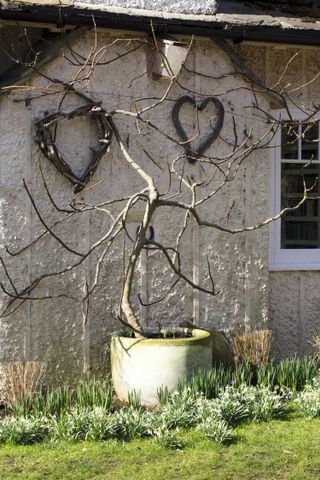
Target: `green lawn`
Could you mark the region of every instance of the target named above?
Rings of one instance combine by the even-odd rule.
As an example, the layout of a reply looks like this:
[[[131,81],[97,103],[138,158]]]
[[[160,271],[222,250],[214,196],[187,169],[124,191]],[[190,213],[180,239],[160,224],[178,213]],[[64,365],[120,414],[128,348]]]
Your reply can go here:
[[[320,478],[320,419],[310,420],[303,418],[292,418],[288,420],[271,421],[267,423],[242,425],[235,431],[234,442],[228,446],[221,446],[205,438],[200,432],[192,431],[181,434],[186,447],[181,451],[171,451],[158,446],[154,440],[138,440],[126,443],[118,442],[64,444],[52,445],[48,444],[24,447],[14,447],[6,446],[0,447],[0,480],[34,479],[80,480],[91,479],[100,480],[104,479],[121,480],[172,480],[176,479],[199,480],[233,480],[250,479],[267,480],[278,479],[303,480]]]

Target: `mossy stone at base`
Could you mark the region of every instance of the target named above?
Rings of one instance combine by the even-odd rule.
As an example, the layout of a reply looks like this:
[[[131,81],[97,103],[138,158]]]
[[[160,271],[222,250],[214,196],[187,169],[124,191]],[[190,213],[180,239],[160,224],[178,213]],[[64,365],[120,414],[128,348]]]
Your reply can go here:
[[[113,384],[117,395],[121,401],[128,401],[128,393],[134,390],[140,394],[142,405],[155,405],[159,403],[157,392],[160,387],[174,388],[180,378],[190,377],[196,368],[210,368],[212,364],[212,344],[209,331],[194,329],[190,338],[168,338],[164,339],[154,338],[141,339],[122,337],[114,334],[111,343],[111,363]]]

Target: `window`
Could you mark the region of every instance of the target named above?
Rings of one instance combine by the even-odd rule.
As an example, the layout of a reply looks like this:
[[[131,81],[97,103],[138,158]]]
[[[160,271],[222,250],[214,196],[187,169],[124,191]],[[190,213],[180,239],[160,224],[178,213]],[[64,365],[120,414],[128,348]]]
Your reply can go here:
[[[286,207],[297,207],[271,225],[270,250],[270,270],[285,270],[320,269],[320,199],[320,149],[320,124],[319,119],[305,120],[295,121],[282,121],[277,133],[275,140],[276,145],[272,152],[271,187],[272,196],[271,207],[271,214],[274,215]],[[308,195],[309,199],[298,207],[299,202],[303,199],[304,188],[309,189]]]

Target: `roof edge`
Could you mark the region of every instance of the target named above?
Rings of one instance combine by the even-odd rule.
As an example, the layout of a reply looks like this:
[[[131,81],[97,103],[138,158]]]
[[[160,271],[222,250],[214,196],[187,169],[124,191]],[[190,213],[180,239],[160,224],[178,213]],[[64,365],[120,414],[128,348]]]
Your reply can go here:
[[[158,34],[171,34],[192,35],[230,39],[235,42],[250,41],[315,46],[320,46],[320,27],[319,22],[312,23],[300,22],[299,25],[291,24],[287,16],[282,22],[280,17],[273,17],[266,15],[252,15],[218,14],[214,15],[171,13],[93,4],[85,4],[68,0],[51,0],[44,2],[37,2],[37,0],[11,1],[0,0],[0,19],[7,20],[50,23],[60,26],[66,25],[87,26],[93,26],[93,22],[99,28],[112,28],[120,30],[142,31],[150,34],[152,29]]]

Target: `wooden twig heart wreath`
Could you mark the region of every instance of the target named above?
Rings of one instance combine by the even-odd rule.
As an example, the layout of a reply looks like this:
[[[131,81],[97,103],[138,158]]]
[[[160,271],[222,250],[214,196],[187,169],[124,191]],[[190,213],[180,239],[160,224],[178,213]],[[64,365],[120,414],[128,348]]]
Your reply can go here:
[[[101,158],[109,148],[111,141],[113,132],[110,126],[107,118],[108,114],[98,105],[91,104],[78,107],[66,113],[60,111],[55,113],[49,114],[35,122],[36,130],[36,136],[35,140],[39,145],[41,150],[48,160],[50,160],[59,172],[75,185],[74,191],[76,193],[82,190],[91,178],[97,167]],[[99,134],[98,142],[99,146],[96,150],[91,149],[91,157],[89,163],[85,169],[80,175],[75,173],[59,151],[55,142],[55,137],[52,131],[52,127],[56,126],[60,120],[66,119],[68,120],[79,116],[87,116],[95,121]]]
[[[193,98],[189,96],[183,96],[177,100],[172,110],[172,121],[179,136],[182,141],[186,156],[192,164],[194,163],[218,137],[222,128],[224,120],[224,107],[221,101],[215,97],[208,97],[199,102],[198,102]],[[179,115],[181,109],[185,104],[189,104],[194,107],[198,111],[202,111],[211,103],[214,105],[216,110],[216,119],[213,125],[210,121],[210,131],[204,135],[194,147],[190,146],[193,142],[187,134],[181,123]]]

